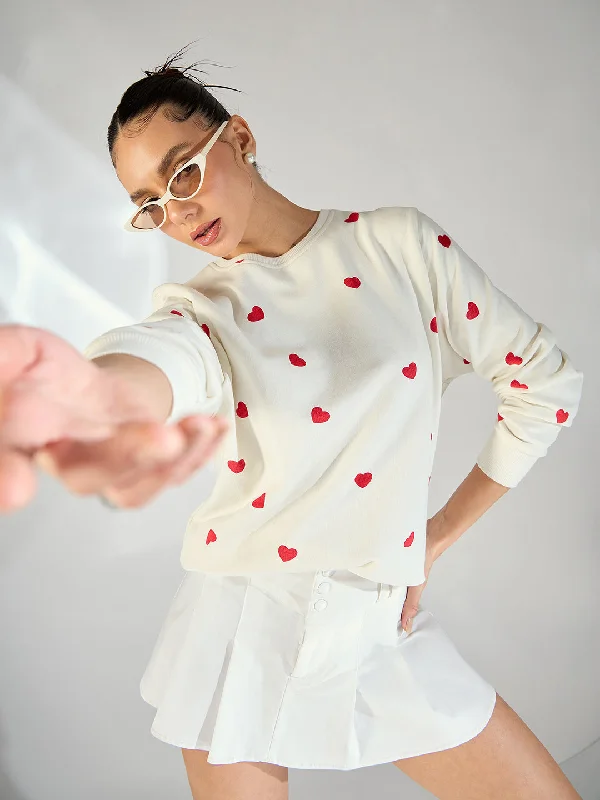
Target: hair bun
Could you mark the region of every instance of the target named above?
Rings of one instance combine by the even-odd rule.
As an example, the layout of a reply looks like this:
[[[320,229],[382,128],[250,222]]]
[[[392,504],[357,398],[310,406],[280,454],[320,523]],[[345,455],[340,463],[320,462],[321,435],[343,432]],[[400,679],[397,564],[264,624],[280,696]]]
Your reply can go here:
[[[146,77],[151,77],[157,75],[170,75],[185,76],[183,71],[185,70],[170,66],[162,66],[154,70],[144,70]]]

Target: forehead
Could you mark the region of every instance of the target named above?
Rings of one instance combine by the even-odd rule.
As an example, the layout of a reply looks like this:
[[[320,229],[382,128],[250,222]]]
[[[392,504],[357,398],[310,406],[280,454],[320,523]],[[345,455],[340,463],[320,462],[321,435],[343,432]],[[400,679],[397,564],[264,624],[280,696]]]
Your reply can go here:
[[[151,188],[162,181],[156,171],[163,156],[175,145],[186,143],[192,146],[201,143],[208,134],[201,120],[196,115],[183,122],[173,122],[165,116],[164,109],[160,108],[148,122],[143,119],[134,119],[121,130],[117,136],[113,150],[117,176],[127,191],[131,194],[141,188]]]

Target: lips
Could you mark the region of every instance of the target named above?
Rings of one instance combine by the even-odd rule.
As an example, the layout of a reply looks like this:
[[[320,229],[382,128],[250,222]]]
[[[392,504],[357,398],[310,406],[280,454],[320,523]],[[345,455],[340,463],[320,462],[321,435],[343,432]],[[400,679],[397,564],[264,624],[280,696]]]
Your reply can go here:
[[[190,236],[194,240],[208,231],[209,228],[216,222],[218,218],[214,218],[211,222],[198,227]]]

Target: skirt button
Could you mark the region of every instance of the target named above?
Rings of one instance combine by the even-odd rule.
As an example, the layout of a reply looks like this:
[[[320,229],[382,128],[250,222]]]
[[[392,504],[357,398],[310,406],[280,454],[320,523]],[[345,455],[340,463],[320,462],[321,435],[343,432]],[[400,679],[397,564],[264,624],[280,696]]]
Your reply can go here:
[[[327,601],[323,599],[319,599],[314,604],[314,609],[318,611],[323,610],[328,606]]]
[[[326,577],[329,577],[333,575],[335,571],[333,570],[325,570],[321,572],[322,575]]]

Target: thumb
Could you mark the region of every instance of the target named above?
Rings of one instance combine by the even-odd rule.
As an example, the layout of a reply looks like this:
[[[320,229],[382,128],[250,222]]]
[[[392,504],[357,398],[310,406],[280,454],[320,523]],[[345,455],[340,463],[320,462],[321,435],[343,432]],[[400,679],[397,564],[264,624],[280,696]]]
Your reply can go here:
[[[415,617],[418,612],[418,608],[421,596],[425,587],[425,583],[417,586],[409,586],[403,608],[401,618],[401,625],[409,634],[411,631],[413,618]]]

